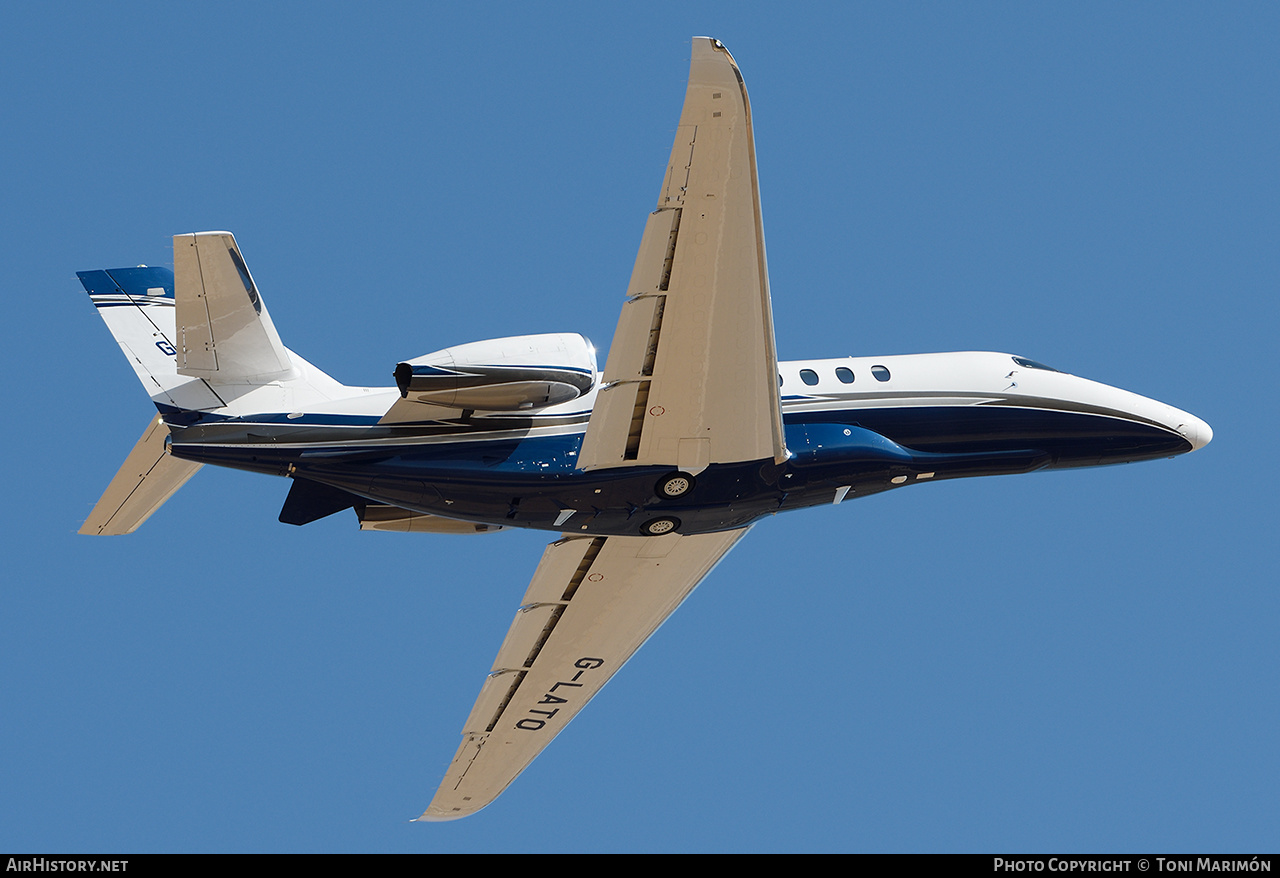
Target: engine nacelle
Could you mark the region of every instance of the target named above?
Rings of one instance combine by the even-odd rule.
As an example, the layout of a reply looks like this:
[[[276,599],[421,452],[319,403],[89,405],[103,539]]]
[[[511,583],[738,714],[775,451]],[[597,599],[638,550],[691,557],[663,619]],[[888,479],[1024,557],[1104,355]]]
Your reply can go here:
[[[401,396],[420,402],[467,410],[506,411],[545,407],[573,400],[588,392],[595,383],[597,371],[594,349],[584,337],[574,332],[513,337],[476,342],[453,347],[397,364],[394,374]]]

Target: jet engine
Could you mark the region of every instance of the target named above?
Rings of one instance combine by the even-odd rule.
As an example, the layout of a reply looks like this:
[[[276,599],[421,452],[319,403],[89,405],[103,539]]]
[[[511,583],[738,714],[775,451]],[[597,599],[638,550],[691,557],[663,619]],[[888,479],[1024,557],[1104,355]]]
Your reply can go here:
[[[550,406],[576,399],[590,390],[596,381],[597,371],[594,347],[582,336],[574,332],[513,337],[475,342],[445,349],[397,364],[394,375],[402,398],[465,410],[494,411],[512,411]]]

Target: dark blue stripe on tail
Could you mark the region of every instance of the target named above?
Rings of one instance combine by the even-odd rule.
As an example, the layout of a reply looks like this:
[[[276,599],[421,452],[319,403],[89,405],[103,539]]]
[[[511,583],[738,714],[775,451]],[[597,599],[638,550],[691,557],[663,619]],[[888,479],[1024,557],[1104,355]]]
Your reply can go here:
[[[141,267],[77,272],[78,277],[87,292],[92,295],[111,295],[123,293],[134,296],[148,296],[174,299],[174,273],[166,267]],[[162,289],[163,293],[149,294],[148,290]]]

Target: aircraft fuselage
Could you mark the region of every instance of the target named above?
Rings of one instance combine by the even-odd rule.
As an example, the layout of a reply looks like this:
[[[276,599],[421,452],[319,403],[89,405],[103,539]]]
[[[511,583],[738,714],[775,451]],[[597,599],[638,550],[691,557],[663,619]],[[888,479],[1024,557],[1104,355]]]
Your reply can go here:
[[[665,496],[660,485],[674,469],[650,466],[583,471],[576,466],[594,396],[529,414],[477,415],[460,411],[456,417],[411,424],[381,424],[373,411],[384,410],[395,389],[371,390],[347,411],[206,416],[194,420],[191,412],[173,414],[171,454],[188,460],[286,476],[339,491],[321,492],[321,501],[342,508],[368,502],[496,527],[511,526],[595,535],[638,535],[658,519],[675,519],[654,532],[702,533],[737,528],[780,511],[841,502],[918,482],[1138,461],[1177,455],[1205,445],[1212,434],[1204,422],[1171,406],[1005,354],[956,353],[780,362],[781,395],[788,459],[711,465],[689,478],[692,487],[678,496]]]

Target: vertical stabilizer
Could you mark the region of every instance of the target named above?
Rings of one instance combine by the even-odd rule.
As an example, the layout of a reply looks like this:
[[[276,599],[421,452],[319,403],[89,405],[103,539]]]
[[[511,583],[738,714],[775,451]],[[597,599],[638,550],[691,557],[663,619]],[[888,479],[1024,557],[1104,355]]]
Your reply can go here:
[[[222,407],[225,403],[202,379],[179,374],[176,365],[176,348],[174,273],[166,268],[141,266],[134,268],[76,272],[99,313],[152,400],[157,406],[191,410],[209,410]]]
[[[150,424],[79,532],[87,534],[121,534],[133,532],[200,467],[167,455],[168,424],[190,425],[208,413],[221,419],[254,411],[293,412],[312,403],[340,398],[348,389],[283,346],[233,237],[228,232],[206,232],[174,236],[175,270],[146,266],[78,272],[79,279],[161,415]]]

